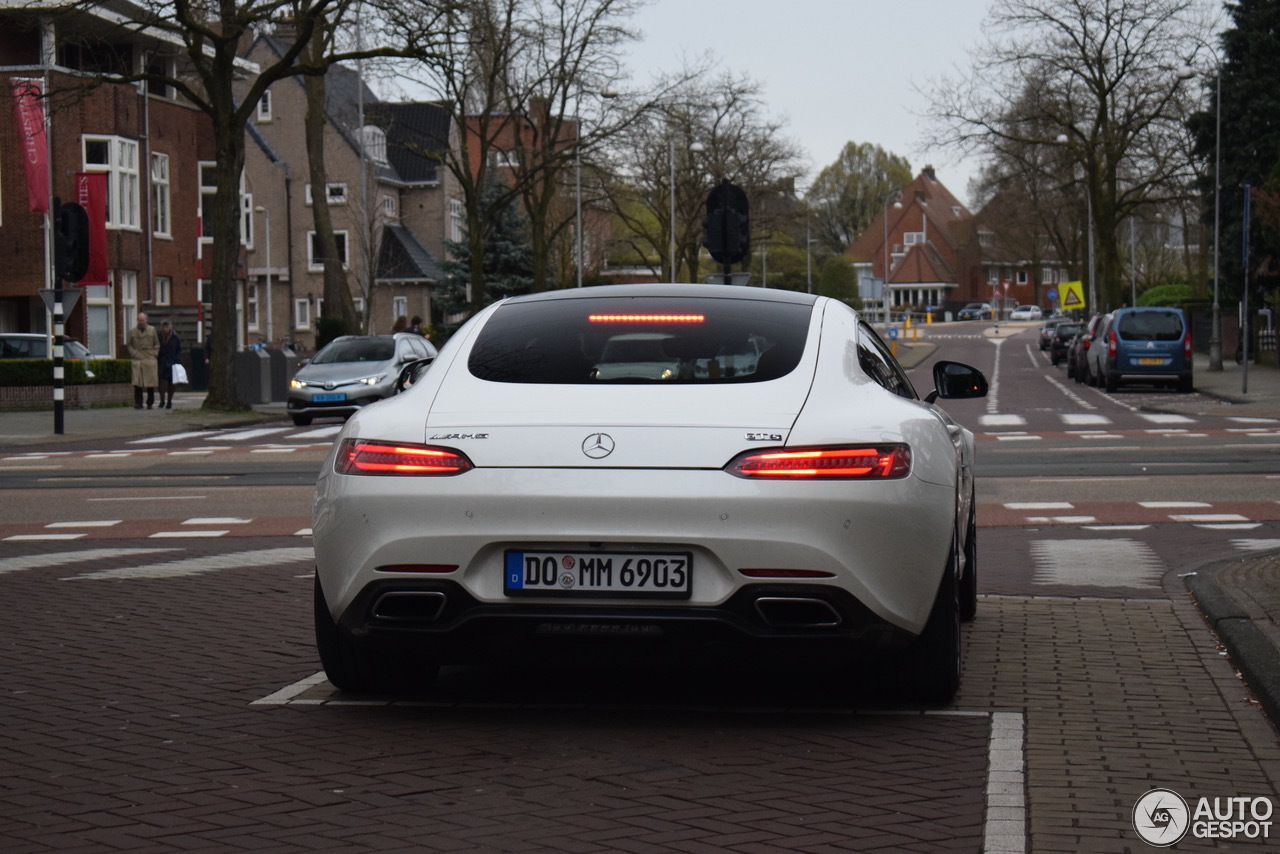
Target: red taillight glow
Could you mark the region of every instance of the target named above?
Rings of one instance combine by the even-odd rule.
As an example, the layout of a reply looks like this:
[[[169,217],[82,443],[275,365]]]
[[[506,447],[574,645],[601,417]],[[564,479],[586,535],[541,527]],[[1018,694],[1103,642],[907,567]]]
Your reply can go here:
[[[459,474],[475,467],[466,456],[452,449],[427,446],[347,439],[340,451],[336,463],[336,470],[341,474],[438,476]]]
[[[1108,356],[1111,358],[1115,358],[1118,350],[1118,340],[1115,332],[1111,331],[1108,336]]]
[[[1189,330],[1184,337],[1184,357],[1187,361],[1188,365],[1190,365],[1193,354],[1192,334]]]
[[[747,577],[754,578],[829,578],[834,577],[834,573],[816,570],[790,569],[746,568],[739,568],[739,573]]]
[[[589,321],[593,323],[703,323],[706,316],[699,314],[598,314],[588,316]]]
[[[458,570],[458,565],[444,564],[395,564],[391,565],[384,565],[376,567],[376,571],[383,572],[406,573],[449,573]]]
[[[909,446],[896,444],[890,445],[765,451],[748,453],[735,458],[725,469],[730,473],[743,478],[837,479],[887,479],[904,477],[910,472],[911,456]]]

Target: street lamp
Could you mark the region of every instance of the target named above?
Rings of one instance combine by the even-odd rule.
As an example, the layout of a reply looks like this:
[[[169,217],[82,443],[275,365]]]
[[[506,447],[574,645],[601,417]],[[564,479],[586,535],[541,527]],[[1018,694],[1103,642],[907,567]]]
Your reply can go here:
[[[255,211],[264,214],[265,242],[265,249],[266,253],[265,266],[266,312],[266,337],[269,345],[274,339],[273,330],[271,267],[272,258],[271,245],[271,224],[269,210],[262,206],[255,206]]]
[[[670,229],[669,252],[671,279],[673,283],[676,278],[676,219],[675,140],[673,136],[669,141],[669,174],[670,206]],[[705,146],[700,142],[695,141],[690,144],[688,151],[695,153],[699,153],[705,150]]]
[[[1220,155],[1221,133],[1221,62],[1216,69],[1215,139],[1214,190],[1214,294],[1211,319],[1211,332],[1209,344],[1209,370],[1215,372],[1223,372],[1219,278],[1220,266],[1219,260],[1220,244]]]

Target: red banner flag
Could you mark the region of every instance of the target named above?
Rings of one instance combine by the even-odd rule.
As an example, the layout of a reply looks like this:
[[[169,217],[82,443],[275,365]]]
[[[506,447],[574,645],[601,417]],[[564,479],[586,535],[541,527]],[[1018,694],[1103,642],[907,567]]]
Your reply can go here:
[[[86,210],[89,225],[88,240],[89,262],[85,276],[79,281],[79,285],[108,285],[108,269],[106,215],[107,175],[101,172],[76,172],[76,201]]]
[[[48,152],[45,126],[42,81],[38,79],[24,78],[11,78],[16,114],[23,154],[30,212],[46,213],[50,210],[49,193]]]

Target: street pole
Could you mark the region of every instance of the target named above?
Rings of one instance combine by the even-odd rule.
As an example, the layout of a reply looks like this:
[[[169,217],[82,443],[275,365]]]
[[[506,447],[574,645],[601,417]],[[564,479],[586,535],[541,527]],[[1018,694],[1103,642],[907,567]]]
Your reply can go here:
[[[269,210],[263,206],[256,206],[255,210],[263,214],[265,222],[265,247],[266,257],[265,262],[266,316],[266,335],[268,346],[274,341],[273,329],[273,313],[271,267],[272,261],[271,238],[271,222]]]
[[[582,210],[582,195],[580,150],[575,150],[575,243],[576,265],[576,286],[580,289],[583,285],[583,242],[582,229],[583,225]]]
[[[670,230],[669,252],[670,264],[670,281],[674,283],[676,278],[676,229],[675,220],[676,216],[675,181],[675,141],[673,136],[669,141],[669,160]]]
[[[1220,153],[1221,131],[1221,63],[1217,68],[1216,103],[1215,155],[1214,180],[1215,184],[1214,201],[1214,296],[1212,309],[1211,334],[1209,345],[1209,371],[1223,372],[1222,351],[1219,276],[1220,268],[1219,257],[1220,245]]]
[[[1251,191],[1251,184],[1245,184],[1243,188],[1244,192],[1243,225],[1243,275],[1244,279],[1241,326],[1242,344],[1242,393],[1247,395],[1248,389],[1249,357],[1249,332],[1250,328],[1249,317],[1249,258]]]

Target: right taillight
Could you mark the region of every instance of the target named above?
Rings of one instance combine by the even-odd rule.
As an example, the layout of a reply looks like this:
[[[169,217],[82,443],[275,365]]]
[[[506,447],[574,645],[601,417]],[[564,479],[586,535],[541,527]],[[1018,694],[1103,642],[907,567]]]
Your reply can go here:
[[[1112,330],[1108,335],[1107,343],[1108,349],[1108,356],[1111,358],[1115,358],[1118,350],[1118,343],[1117,334]]]
[[[748,452],[737,457],[724,468],[731,474],[745,478],[786,479],[892,479],[905,477],[910,473],[911,455],[909,447],[903,443],[890,445],[777,449]]]
[[[1184,351],[1184,357],[1188,364],[1190,364],[1193,353],[1192,333],[1188,330],[1183,339]]]
[[[453,449],[423,445],[354,439],[346,439],[340,449],[334,466],[339,474],[359,475],[444,476],[460,474],[475,467],[463,453]]]

